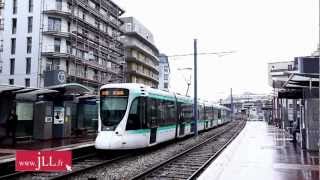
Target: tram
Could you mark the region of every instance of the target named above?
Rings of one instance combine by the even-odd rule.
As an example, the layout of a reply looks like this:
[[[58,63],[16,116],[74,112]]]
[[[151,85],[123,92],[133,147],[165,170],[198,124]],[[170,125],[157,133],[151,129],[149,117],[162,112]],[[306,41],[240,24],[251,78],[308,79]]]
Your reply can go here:
[[[152,88],[145,85],[133,83],[123,83],[119,84],[109,84],[105,85],[100,88],[100,100],[98,114],[99,118],[98,127],[98,134],[95,141],[95,149],[111,150],[134,149],[143,148],[153,146],[163,142],[179,138],[193,134],[195,130],[193,120],[193,98],[184,96],[175,93]],[[212,128],[230,121],[231,112],[229,108],[200,101],[198,103],[198,113],[197,130],[201,131]]]

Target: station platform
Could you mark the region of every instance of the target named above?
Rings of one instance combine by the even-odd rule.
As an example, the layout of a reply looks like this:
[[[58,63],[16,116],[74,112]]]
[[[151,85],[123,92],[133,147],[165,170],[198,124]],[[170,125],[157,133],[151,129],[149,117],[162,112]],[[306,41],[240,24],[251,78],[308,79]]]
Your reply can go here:
[[[4,144],[0,142],[0,164],[5,163],[12,161],[15,161],[15,154],[17,150],[56,150],[60,151],[65,150],[71,150],[83,148],[91,146],[95,145],[94,144],[94,140],[96,135],[89,135],[91,136],[81,137],[73,137],[61,139],[41,140],[33,140],[25,142],[17,142],[16,145],[12,146],[11,144],[6,143],[6,140],[3,140]]]
[[[319,152],[308,152],[302,149],[292,142],[292,138],[283,130],[266,124],[266,122],[258,121],[247,122],[246,126],[240,134],[236,138],[209,166],[201,175],[198,179],[203,180],[213,179],[218,180],[227,180],[231,179],[244,180],[299,180],[303,179],[308,180],[319,180],[319,173],[320,169],[319,160]]]

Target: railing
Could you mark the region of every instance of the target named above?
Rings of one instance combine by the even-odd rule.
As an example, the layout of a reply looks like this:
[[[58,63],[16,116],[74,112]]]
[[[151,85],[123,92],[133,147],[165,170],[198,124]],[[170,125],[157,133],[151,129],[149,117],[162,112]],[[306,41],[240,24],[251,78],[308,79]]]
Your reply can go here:
[[[56,45],[57,46],[53,45],[43,45],[42,48],[42,53],[61,53],[68,54],[70,53],[68,49],[69,48],[62,48],[61,44],[60,46]]]
[[[128,39],[129,38],[124,38],[123,40],[124,44],[126,44],[128,46],[134,46],[138,47],[147,53],[152,57],[155,59],[158,59],[158,57],[156,56],[154,52],[151,48],[136,40]]]
[[[294,67],[291,69],[287,68],[275,69],[271,69],[270,72],[279,72],[292,71],[296,70],[298,69]]]
[[[142,72],[138,70],[134,69],[136,70],[131,69],[133,70],[129,70],[129,72],[133,72],[134,73],[145,77],[153,80],[158,82],[159,81],[158,76],[153,74],[151,75],[144,72]]]
[[[53,6],[46,6],[43,11],[55,11],[67,13],[71,13],[72,12],[71,9],[70,10],[67,6],[66,7],[63,3],[62,6],[55,6],[57,5]],[[52,4],[51,2],[50,5]]]
[[[149,61],[153,61],[151,60],[145,60],[148,58],[142,59],[132,55],[132,53],[128,52],[126,52],[125,56],[129,58],[137,59],[135,60],[137,61],[152,68],[158,72],[157,66],[154,64]]]

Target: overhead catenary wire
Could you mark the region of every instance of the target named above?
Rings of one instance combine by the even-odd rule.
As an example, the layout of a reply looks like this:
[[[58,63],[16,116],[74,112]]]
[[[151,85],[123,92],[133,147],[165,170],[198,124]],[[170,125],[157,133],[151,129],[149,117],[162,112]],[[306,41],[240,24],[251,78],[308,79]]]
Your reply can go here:
[[[221,52],[207,52],[197,53],[197,55],[214,55],[223,56],[229,54],[235,53],[237,51],[223,51]],[[161,55],[158,57],[179,57],[192,56],[195,54],[193,53],[187,53],[185,54],[181,54],[165,55]]]

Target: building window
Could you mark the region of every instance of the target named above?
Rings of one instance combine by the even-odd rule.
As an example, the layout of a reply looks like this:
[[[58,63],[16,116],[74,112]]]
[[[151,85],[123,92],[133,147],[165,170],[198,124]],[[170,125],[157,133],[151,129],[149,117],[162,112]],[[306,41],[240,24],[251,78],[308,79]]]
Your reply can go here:
[[[33,11],[33,0],[29,0],[29,12],[32,13]]]
[[[32,33],[32,29],[33,25],[32,27],[33,23],[33,17],[28,17],[28,33]]]
[[[25,81],[25,87],[30,87],[30,78],[26,78]]]
[[[82,29],[82,32],[83,36],[87,37],[88,35],[88,31],[84,29]]]
[[[62,10],[62,0],[56,0],[56,6],[57,10]]]
[[[292,65],[288,65],[288,71],[291,71],[292,69]]]
[[[129,32],[133,31],[132,30],[132,24],[130,23],[126,23],[125,28],[126,26],[126,31]]]
[[[85,10],[83,10],[82,14],[82,18],[85,22],[86,18],[86,14]]]
[[[59,31],[60,33],[61,29],[61,19],[57,18],[49,17],[48,20],[48,30],[51,31]]]
[[[13,14],[16,14],[17,12],[17,0],[13,0]]]
[[[168,68],[166,66],[164,69],[164,72],[169,72]]]
[[[71,2],[67,2],[67,7],[70,11],[71,10],[71,6],[72,6]]]
[[[16,39],[15,38],[11,38],[11,53],[12,55],[15,54],[16,44]]]
[[[72,53],[71,42],[70,41],[66,41],[67,51],[67,53],[71,54]]]
[[[14,79],[9,79],[9,85],[14,85]]]
[[[31,53],[32,49],[32,37],[27,37],[27,53]]]
[[[54,52],[60,52],[61,39],[59,38],[54,38]]]
[[[168,83],[164,83],[164,88],[168,89]]]
[[[69,73],[69,61],[66,61],[66,71],[68,75]]]
[[[60,68],[60,61],[59,59],[49,58],[46,60],[46,71],[48,71],[59,70]]]
[[[100,28],[100,23],[98,19],[95,19],[95,26],[98,28]]]
[[[72,31],[71,30],[71,22],[68,22],[68,32]]]
[[[15,59],[10,59],[10,75],[14,75],[15,71]]]
[[[168,80],[168,74],[164,74],[164,80]]]
[[[30,74],[31,72],[31,58],[26,58],[26,74]]]
[[[16,34],[17,24],[17,19],[16,18],[12,18],[12,34]]]

